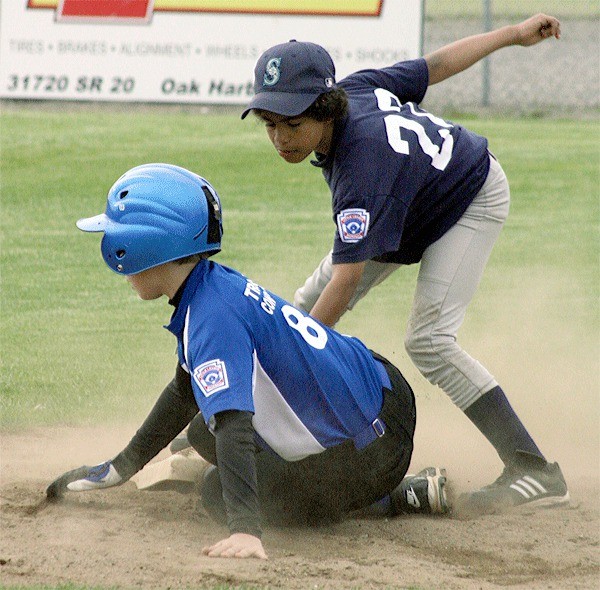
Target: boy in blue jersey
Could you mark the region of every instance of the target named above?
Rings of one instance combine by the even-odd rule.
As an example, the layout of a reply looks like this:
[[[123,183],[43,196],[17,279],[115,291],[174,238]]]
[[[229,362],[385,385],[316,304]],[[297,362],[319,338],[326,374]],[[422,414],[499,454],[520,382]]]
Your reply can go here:
[[[267,558],[261,539],[261,511],[265,520],[277,523],[321,523],[335,521],[356,510],[386,515],[411,512],[446,513],[445,474],[434,467],[405,478],[411,458],[416,417],[412,390],[397,368],[353,338],[336,333],[236,271],[207,259],[221,248],[222,225],[220,199],[210,183],[184,168],[166,164],[147,164],[128,170],[110,189],[105,213],[77,221],[82,231],[103,232],[101,251],[106,264],[115,272],[125,276],[143,301],[166,296],[175,309],[167,328],[178,341],[178,364],[175,376],[127,447],[111,460],[95,467],[80,467],[62,475],[47,488],[47,497],[57,498],[67,491],[84,491],[120,485],[132,477],[187,427],[187,440],[214,467],[206,472],[201,489],[202,502],[210,515],[229,525],[230,536],[202,550],[207,556]]]
[[[324,324],[334,326],[344,312],[401,265],[421,263],[405,343],[408,354],[427,380],[441,387],[493,445],[506,466],[499,480],[462,498],[465,507],[482,513],[519,504],[564,504],[570,499],[559,465],[548,463],[512,408],[500,386],[489,371],[457,345],[456,336],[509,210],[509,185],[500,164],[488,150],[487,139],[419,108],[428,87],[461,71],[497,49],[511,45],[529,46],[550,37],[560,38],[560,24],[555,18],[539,14],[517,25],[460,40],[419,59],[401,62],[386,68],[358,71],[336,83],[334,62],[324,48],[312,43],[291,41],[268,49],[259,59],[255,67],[254,96],[241,117],[252,111],[265,125],[269,137],[281,158],[290,163],[299,163],[314,152],[312,164],[321,169],[332,194],[333,219],[337,227],[333,248],[296,294],[294,303]]]

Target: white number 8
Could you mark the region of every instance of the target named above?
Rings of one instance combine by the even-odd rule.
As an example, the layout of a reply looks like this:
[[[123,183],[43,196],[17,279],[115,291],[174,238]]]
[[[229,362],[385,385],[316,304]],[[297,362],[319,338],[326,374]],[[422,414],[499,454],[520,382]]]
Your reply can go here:
[[[313,319],[307,316],[303,315],[300,311],[289,305],[285,305],[280,309],[290,327],[299,332],[302,337],[308,344],[314,348],[321,350],[325,347],[328,339],[326,331]]]

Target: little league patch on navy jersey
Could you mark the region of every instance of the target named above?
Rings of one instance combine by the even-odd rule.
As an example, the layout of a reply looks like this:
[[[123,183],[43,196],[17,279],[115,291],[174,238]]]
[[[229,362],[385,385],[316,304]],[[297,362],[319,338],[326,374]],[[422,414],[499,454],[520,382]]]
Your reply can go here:
[[[340,212],[337,216],[337,222],[340,239],[346,243],[356,243],[366,237],[368,231],[370,215],[365,209],[353,208],[355,209],[346,209]]]
[[[195,369],[193,375],[195,380],[205,397],[212,395],[229,387],[227,372],[225,362],[215,359],[204,363]]]

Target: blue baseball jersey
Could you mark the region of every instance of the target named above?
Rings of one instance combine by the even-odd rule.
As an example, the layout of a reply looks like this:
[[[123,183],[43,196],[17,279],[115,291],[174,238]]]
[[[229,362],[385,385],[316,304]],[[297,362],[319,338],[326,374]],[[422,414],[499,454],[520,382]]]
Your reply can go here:
[[[424,58],[398,63],[388,68],[359,71],[340,81],[338,85],[348,93],[349,115],[335,126],[332,147],[327,156],[312,162],[321,168],[332,193],[333,215],[337,228],[333,251],[333,263],[359,262],[371,259],[406,264],[418,262],[427,246],[434,242],[458,221],[485,182],[489,169],[489,158],[486,139],[458,125],[448,122],[421,109],[418,105],[424,97],[428,84],[428,68]]]
[[[189,372],[196,401],[209,428],[214,424],[214,415],[227,409],[253,412],[253,425],[261,444],[265,444],[287,461],[298,460],[354,438],[368,427],[378,415],[383,405],[382,385],[390,385],[382,366],[359,339],[340,334],[313,319],[236,271],[205,259],[198,264],[187,279],[180,301],[167,329],[177,336],[179,347],[179,362]]]

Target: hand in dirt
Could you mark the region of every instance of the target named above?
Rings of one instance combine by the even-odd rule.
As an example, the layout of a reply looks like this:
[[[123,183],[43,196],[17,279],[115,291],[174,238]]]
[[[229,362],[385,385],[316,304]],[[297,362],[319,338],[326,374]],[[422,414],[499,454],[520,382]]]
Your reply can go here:
[[[518,44],[524,46],[530,46],[550,37],[554,37],[559,40],[561,35],[560,26],[560,22],[556,18],[542,14],[538,14],[516,25],[519,37]]]
[[[109,487],[119,485],[123,480],[110,461],[104,463],[93,467],[85,466],[75,469],[64,474],[52,482],[48,487],[46,491],[47,498],[52,500],[60,498],[67,491],[84,491]]]
[[[268,557],[264,549],[260,539],[252,535],[244,533],[235,533],[228,537],[211,546],[202,548],[202,553],[210,557],[245,558],[253,557],[266,560]]]

